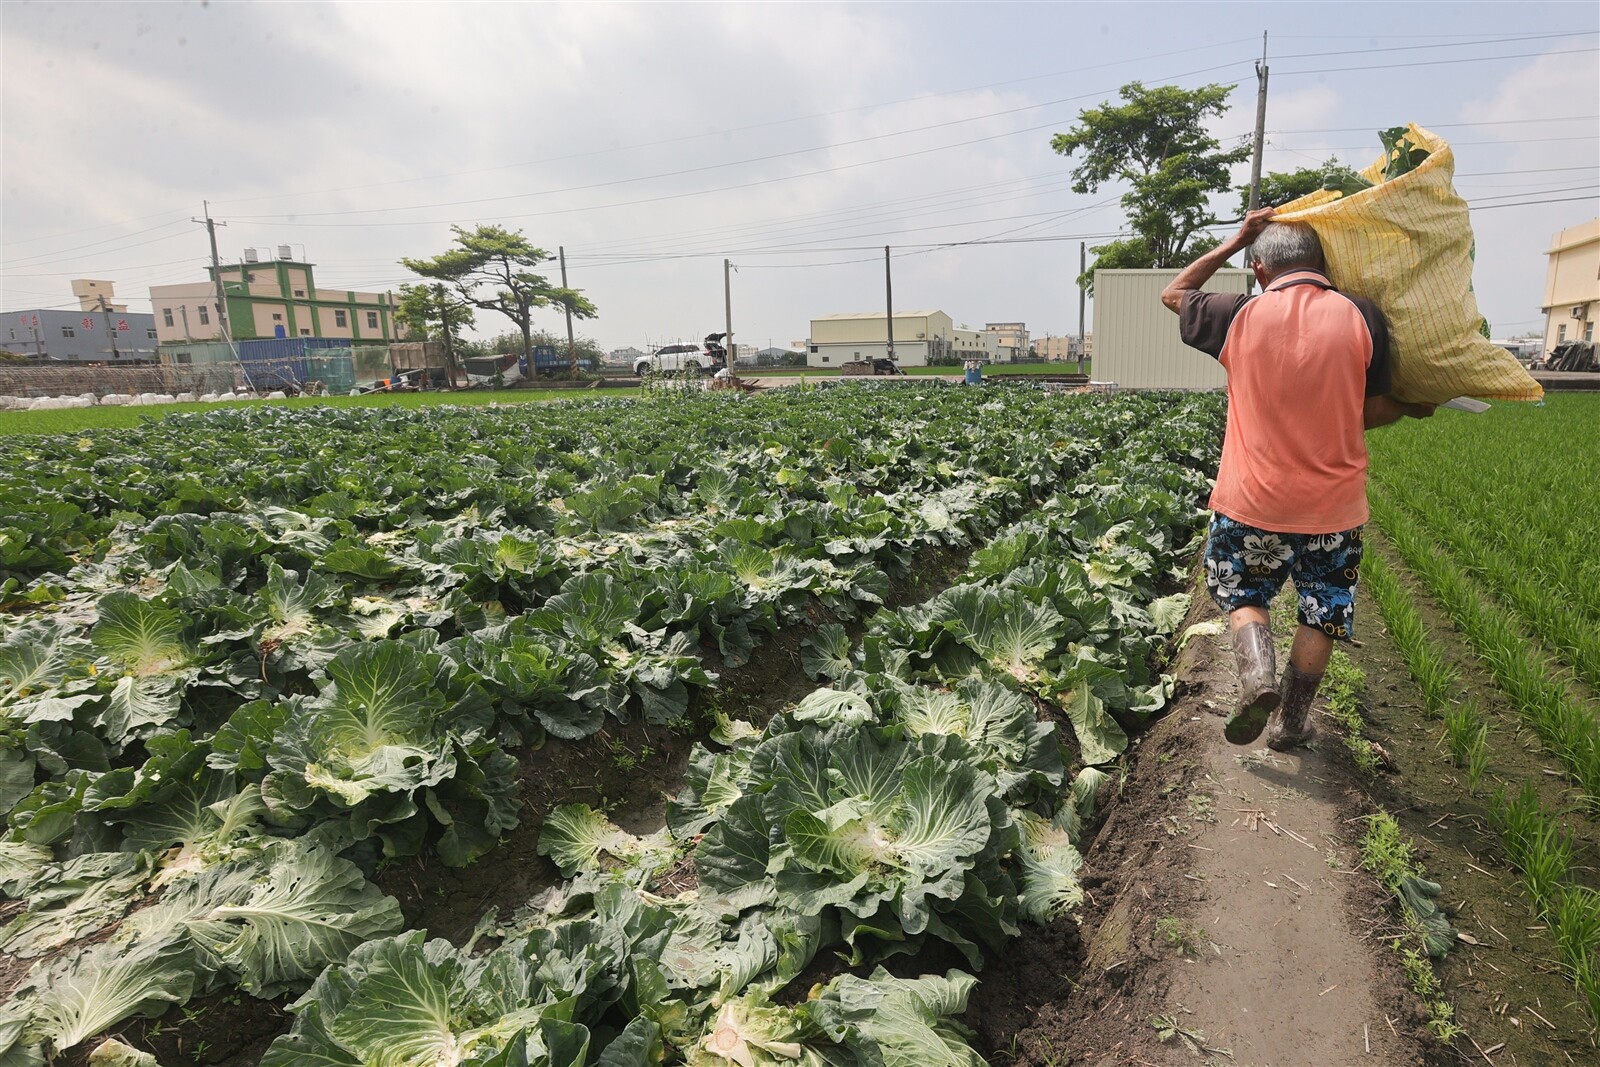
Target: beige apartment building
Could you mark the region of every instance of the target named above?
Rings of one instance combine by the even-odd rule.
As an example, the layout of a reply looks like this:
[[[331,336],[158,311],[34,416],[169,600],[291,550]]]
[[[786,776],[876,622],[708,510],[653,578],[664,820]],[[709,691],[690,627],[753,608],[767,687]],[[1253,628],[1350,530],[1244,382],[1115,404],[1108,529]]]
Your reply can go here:
[[[1595,341],[1595,318],[1600,315],[1600,217],[1556,234],[1547,253],[1547,276],[1542,307],[1546,317],[1544,348],[1546,354],[1567,341]]]
[[[1074,335],[1046,335],[1031,341],[1039,359],[1051,361],[1078,362],[1080,358],[1078,337]],[[1083,340],[1083,347],[1085,351],[1092,354],[1093,346],[1093,334],[1086,333]]]
[[[992,360],[999,362],[1026,361],[1029,357],[1030,346],[1029,335],[1025,323],[1017,322],[985,324],[985,334],[992,338]]]
[[[396,339],[392,302],[387,294],[316,288],[313,264],[289,259],[289,248],[280,245],[278,258],[262,261],[251,249],[243,262],[220,267],[230,335],[233,340],[312,337],[345,338],[357,343],[386,343]],[[223,338],[213,281],[151,287],[150,294],[158,337],[164,343]]]

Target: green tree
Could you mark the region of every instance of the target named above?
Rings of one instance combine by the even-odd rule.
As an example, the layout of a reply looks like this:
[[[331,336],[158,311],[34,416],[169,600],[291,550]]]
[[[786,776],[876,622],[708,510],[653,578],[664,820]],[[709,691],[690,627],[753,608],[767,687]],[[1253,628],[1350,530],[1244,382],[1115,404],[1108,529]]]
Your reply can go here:
[[[463,332],[475,325],[474,309],[455,295],[454,290],[440,283],[400,286],[395,316],[416,340],[440,340],[444,343],[448,365],[453,368],[462,354],[460,338]]]
[[[1188,90],[1173,86],[1146,87],[1135,81],[1119,90],[1123,104],[1107,103],[1081,112],[1077,126],[1052,138],[1051,147],[1062,156],[1082,155],[1072,173],[1075,193],[1091,194],[1110,182],[1124,182],[1130,187],[1121,199],[1133,236],[1093,247],[1096,259],[1080,282],[1091,290],[1094,268],[1170,268],[1184,266],[1220,242],[1204,232],[1219,221],[1210,206],[1210,195],[1230,190],[1229,168],[1250,156],[1248,142],[1228,150],[1204,128],[1206,119],[1225,114],[1232,86],[1211,84]]]
[[[522,352],[522,339],[518,333],[506,333],[495,336],[486,343],[491,352],[507,354]],[[567,345],[565,334],[559,335],[547,329],[534,329],[529,336],[534,346],[544,345],[555,348],[558,352],[566,353]],[[589,358],[598,364],[604,353],[596,340],[579,334],[573,340],[578,358]]]
[[[520,231],[509,231],[497,225],[481,225],[471,231],[454,225],[455,246],[430,259],[403,258],[400,264],[421,276],[448,284],[462,301],[475,308],[497,312],[510,318],[517,326],[522,338],[521,354],[532,364],[532,318],[536,309],[554,306],[567,309],[578,319],[594,318],[597,313],[595,306],[578,290],[555,285],[532,269],[555,258],[545,250],[531,245]]]
[[[1262,207],[1277,207],[1322,188],[1329,172],[1342,167],[1337,158],[1333,155],[1322,166],[1313,168],[1301,168],[1291,172],[1271,172],[1262,177],[1259,202]],[[1239,209],[1241,216],[1248,210],[1249,198],[1249,185],[1236,186],[1240,195]]]

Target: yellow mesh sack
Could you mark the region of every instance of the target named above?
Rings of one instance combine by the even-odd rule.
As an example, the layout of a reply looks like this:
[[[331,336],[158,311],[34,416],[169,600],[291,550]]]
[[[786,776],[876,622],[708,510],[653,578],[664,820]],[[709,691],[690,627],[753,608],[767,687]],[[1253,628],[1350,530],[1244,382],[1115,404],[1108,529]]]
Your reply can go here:
[[[1375,187],[1344,196],[1332,191],[1313,192],[1280,208],[1274,220],[1306,223],[1318,233],[1333,282],[1340,290],[1372,300],[1384,312],[1390,331],[1394,396],[1405,402],[1439,403],[1459,395],[1534,402],[1544,391],[1509,353],[1491,343],[1478,331],[1482,320],[1471,288],[1474,245],[1467,204],[1453,189],[1454,154],[1445,140],[1413,124],[1408,127],[1411,140],[1431,154],[1411,172],[1385,182],[1383,157],[1360,173]]]

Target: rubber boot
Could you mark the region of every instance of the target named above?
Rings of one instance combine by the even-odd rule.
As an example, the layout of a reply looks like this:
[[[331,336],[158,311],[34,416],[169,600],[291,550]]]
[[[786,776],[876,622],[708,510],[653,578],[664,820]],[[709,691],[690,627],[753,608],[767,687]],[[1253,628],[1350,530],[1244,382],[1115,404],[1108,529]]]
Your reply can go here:
[[[1323,677],[1322,673],[1310,674],[1299,671],[1291,664],[1286,666],[1281,685],[1281,708],[1273,714],[1266,731],[1268,746],[1277,751],[1287,751],[1310,740],[1316,732],[1310,718],[1311,705]]]
[[[1271,714],[1279,705],[1281,698],[1276,678],[1275,649],[1270,628],[1262,623],[1249,623],[1231,632],[1240,689],[1239,703],[1224,725],[1224,734],[1227,740],[1236,745],[1249,745],[1260,736]]]

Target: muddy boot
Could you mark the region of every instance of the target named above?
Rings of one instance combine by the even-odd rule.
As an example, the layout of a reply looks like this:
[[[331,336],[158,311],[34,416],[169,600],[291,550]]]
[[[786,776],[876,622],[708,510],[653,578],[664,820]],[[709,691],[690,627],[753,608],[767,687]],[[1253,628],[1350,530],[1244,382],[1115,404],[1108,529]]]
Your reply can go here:
[[[1273,715],[1266,731],[1268,746],[1277,751],[1287,751],[1314,738],[1315,728],[1310,719],[1311,706],[1323,674],[1306,674],[1290,665],[1286,665],[1282,683],[1280,709]]]
[[[1281,699],[1276,679],[1275,651],[1272,634],[1267,624],[1249,623],[1231,632],[1240,689],[1239,703],[1224,724],[1224,733],[1227,740],[1236,745],[1248,745],[1259,737],[1271,714],[1278,706]]]

